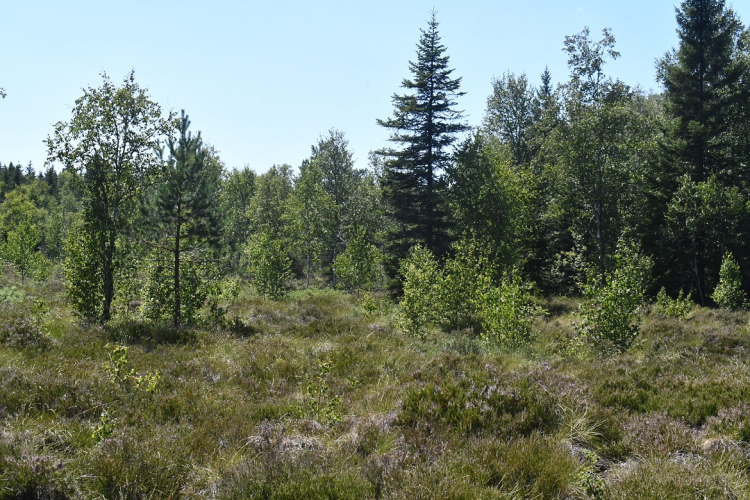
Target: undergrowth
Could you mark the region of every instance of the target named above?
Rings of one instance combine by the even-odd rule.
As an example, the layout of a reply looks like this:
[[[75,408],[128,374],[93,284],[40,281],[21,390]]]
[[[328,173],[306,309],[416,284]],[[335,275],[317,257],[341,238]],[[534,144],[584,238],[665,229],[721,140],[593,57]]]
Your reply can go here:
[[[522,346],[487,341],[470,329],[449,333],[425,326],[420,336],[405,334],[398,309],[385,294],[350,295],[335,291],[294,291],[278,302],[243,294],[227,308],[225,319],[215,325],[177,329],[138,320],[113,322],[104,327],[74,320],[58,286],[12,284],[0,314],[0,499],[133,498],[743,498],[750,495],[750,407],[748,313],[695,308],[689,314],[662,312],[645,316],[630,348],[609,354],[567,348],[577,341],[577,302],[560,297],[546,300],[547,315],[529,326],[534,332]]]

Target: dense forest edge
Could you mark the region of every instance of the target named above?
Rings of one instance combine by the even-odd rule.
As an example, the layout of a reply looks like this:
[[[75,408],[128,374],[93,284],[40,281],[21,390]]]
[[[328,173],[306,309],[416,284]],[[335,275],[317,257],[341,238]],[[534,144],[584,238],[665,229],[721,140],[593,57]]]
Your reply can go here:
[[[344,131],[329,129],[299,166],[274,165],[265,173],[228,168],[185,113],[165,112],[130,73],[118,84],[102,73],[101,86],[87,88],[45,140],[49,160],[42,172],[14,162],[0,168],[0,498],[744,498],[750,496],[750,301],[750,29],[720,0],[684,0],[676,10],[679,44],[655,64],[662,92],[648,94],[608,74],[606,63],[620,56],[609,28],[594,36],[588,28],[562,41],[571,74],[557,85],[546,69],[536,87],[526,75],[509,72],[494,80],[481,125],[469,126],[460,110],[461,78],[453,73],[434,10],[421,34],[401,92],[392,95],[393,115],[377,122],[391,133],[389,146],[369,152],[367,168],[357,168]]]

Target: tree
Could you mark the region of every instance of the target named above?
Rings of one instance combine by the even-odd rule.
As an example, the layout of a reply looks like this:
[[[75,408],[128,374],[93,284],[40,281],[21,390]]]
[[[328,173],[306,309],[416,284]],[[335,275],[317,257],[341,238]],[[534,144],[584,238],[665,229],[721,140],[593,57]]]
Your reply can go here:
[[[335,129],[330,129],[327,137],[321,137],[317,145],[312,147],[311,163],[316,163],[321,173],[321,182],[323,190],[328,196],[331,202],[328,213],[327,221],[328,229],[328,246],[330,250],[328,257],[330,264],[332,282],[335,288],[337,283],[336,270],[336,260],[344,241],[344,223],[356,180],[353,165],[353,154],[349,149],[344,133]]]
[[[449,193],[453,218],[456,222],[455,235],[461,239],[474,241],[485,248],[492,267],[501,273],[524,265],[534,222],[535,179],[527,166],[513,166],[512,153],[493,136],[478,132],[458,148],[455,164],[449,169],[451,184]]]
[[[71,168],[83,174],[85,191],[84,230],[92,232],[86,240],[99,246],[100,262],[93,263],[100,273],[103,303],[97,319],[108,321],[112,315],[111,307],[115,294],[115,274],[116,256],[119,248],[118,239],[122,234],[127,216],[137,195],[158,176],[161,160],[156,152],[163,137],[168,133],[170,120],[162,118],[160,106],[148,98],[147,90],[136,84],[133,71],[123,79],[122,86],[116,87],[106,75],[102,74],[103,81],[101,87],[84,89],[84,95],[77,99],[69,122],[58,122],[54,127],[54,134],[46,140],[49,162],[59,161],[67,168]],[[80,311],[87,315],[93,311]]]
[[[222,183],[219,197],[220,211],[222,215],[222,246],[227,253],[232,267],[236,269],[239,264],[239,259],[250,234],[251,222],[248,211],[255,192],[256,174],[246,166],[240,170],[231,170],[225,176]]]
[[[293,191],[293,174],[291,166],[285,164],[280,166],[273,165],[267,172],[257,177],[255,184],[255,193],[248,208],[253,233],[266,232],[276,239],[286,238],[288,230],[287,225],[288,218],[286,214],[288,201]]]
[[[698,184],[708,182],[711,177],[725,187],[737,186],[745,182],[745,156],[737,158],[733,154],[737,144],[742,142],[735,131],[747,123],[747,114],[743,120],[738,110],[744,107],[747,111],[749,62],[738,49],[743,33],[743,27],[732,10],[726,8],[724,0],[684,0],[676,11],[680,43],[679,48],[666,54],[659,63],[658,76],[665,89],[667,114],[670,118],[663,143],[667,157],[671,160],[671,172],[675,191],[679,187],[680,195],[690,191],[697,194],[703,191],[699,186],[688,190],[678,179],[687,174],[691,182]],[[684,252],[676,258],[683,268],[693,268],[701,302],[704,306],[710,277],[715,276],[721,261],[722,251],[710,251],[711,242],[694,233],[698,237],[689,244],[693,252]]]
[[[725,253],[720,270],[720,280],[712,295],[712,297],[720,307],[735,311],[740,309],[746,306],[747,299],[742,289],[740,268],[738,263],[733,257],[731,253]]]
[[[677,170],[681,173],[689,173],[694,181],[704,183],[713,172],[724,178],[732,161],[726,141],[731,140],[725,133],[731,125],[731,109],[736,103],[737,95],[736,88],[744,72],[744,58],[737,56],[736,47],[743,30],[741,24],[732,10],[726,8],[724,0],[684,0],[676,10],[680,43],[679,48],[666,54],[660,63],[658,76],[664,86],[667,99],[667,108],[674,120],[670,135],[673,140],[669,147],[680,163]]]
[[[371,289],[375,284],[379,274],[381,255],[377,248],[367,240],[367,234],[364,227],[359,227],[349,240],[346,250],[342,253],[337,261],[336,268],[343,282],[351,289],[356,290],[358,298],[362,289]]]
[[[217,190],[221,173],[221,169],[212,164],[208,150],[203,145],[200,132],[194,136],[188,130],[191,122],[183,110],[176,125],[179,135],[176,141],[172,136],[167,139],[169,157],[165,165],[161,180],[156,187],[155,198],[149,209],[151,216],[152,227],[157,239],[157,245],[171,256],[172,285],[169,295],[172,300],[172,319],[175,326],[181,324],[181,262],[186,259],[196,261],[202,251],[208,249],[218,238],[218,218],[215,194]]]
[[[3,258],[15,268],[20,275],[23,284],[25,280],[38,266],[42,256],[35,250],[41,241],[41,233],[38,227],[27,220],[21,223],[13,229],[8,232],[7,241],[4,246],[3,251]]]
[[[326,222],[327,218],[334,209],[334,204],[330,196],[323,188],[322,180],[323,174],[318,161],[305,161],[300,168],[300,174],[295,183],[294,191],[289,200],[287,215],[294,245],[304,254],[306,269],[306,287],[310,286],[310,281],[312,262],[323,249],[327,240],[328,228]]]
[[[530,140],[533,127],[540,114],[540,103],[536,96],[535,90],[529,83],[525,73],[517,77],[512,73],[507,73],[500,79],[494,79],[492,83],[493,91],[487,102],[487,110],[484,120],[485,128],[509,145],[513,156],[514,165],[527,165],[531,162],[532,151]],[[551,96],[550,84],[549,80],[543,80],[543,92],[547,93],[547,97]],[[543,76],[550,77],[547,71]]]
[[[723,187],[714,174],[704,182],[694,182],[687,173],[679,179],[679,184],[667,207],[666,218],[666,228],[672,244],[689,254],[693,255],[691,266],[696,278],[701,276],[699,256],[706,254],[713,255],[721,255],[729,248],[737,248],[740,244],[740,224],[747,214],[747,207],[737,186]],[[703,305],[708,295],[707,286],[703,280],[698,279],[698,298]]]
[[[557,166],[556,199],[555,207],[569,218],[569,230],[579,252],[583,250],[585,259],[596,263],[600,280],[604,285],[609,267],[608,257],[613,253],[615,243],[623,231],[626,210],[639,197],[631,195],[638,184],[633,181],[638,177],[633,175],[634,153],[638,151],[640,138],[636,120],[630,105],[634,94],[626,85],[607,76],[603,69],[607,57],[616,58],[620,55],[614,50],[615,39],[609,30],[603,30],[603,38],[597,42],[590,41],[588,27],[578,34],[566,37],[564,50],[568,53],[571,79],[564,87],[565,120],[558,125],[550,138],[554,145]]]
[[[462,112],[455,109],[456,98],[465,94],[459,91],[462,78],[451,78],[453,70],[448,67],[449,57],[445,55],[446,47],[440,43],[436,14],[433,10],[426,30],[422,30],[417,49],[417,61],[408,63],[413,79],[403,79],[401,86],[409,92],[403,95],[393,94],[392,101],[395,109],[392,119],[378,120],[378,124],[392,131],[390,141],[398,145],[398,149],[388,148],[379,152],[388,159],[385,164],[384,194],[393,210],[393,215],[398,225],[391,243],[394,258],[402,258],[413,244],[421,242],[438,255],[442,255],[448,247],[446,208],[443,197],[446,187],[444,169],[452,158],[449,149],[459,134],[469,128],[461,122]]]
[[[279,299],[287,292],[287,283],[292,277],[291,262],[287,255],[284,243],[281,239],[274,237],[266,228],[251,237],[246,249],[248,256],[250,274],[253,276],[253,282],[259,294],[264,298]]]

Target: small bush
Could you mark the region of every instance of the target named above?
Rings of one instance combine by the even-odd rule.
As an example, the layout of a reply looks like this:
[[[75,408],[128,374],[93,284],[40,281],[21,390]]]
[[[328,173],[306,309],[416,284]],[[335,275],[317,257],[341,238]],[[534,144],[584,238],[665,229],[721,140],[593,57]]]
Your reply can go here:
[[[400,303],[404,328],[407,333],[418,336],[424,335],[427,325],[434,320],[435,309],[436,289],[440,274],[436,260],[430,251],[420,245],[412,247],[406,259],[401,262],[400,271],[404,279],[403,297]]]
[[[0,304],[10,305],[14,305],[22,301],[25,297],[24,292],[13,286],[9,286],[5,287],[0,287]]]
[[[657,295],[655,303],[652,310],[654,314],[661,316],[680,319],[685,319],[693,309],[693,304],[689,297],[690,296],[683,296],[683,292],[681,289],[677,298],[673,299],[668,296],[664,287],[662,287]]]
[[[434,306],[437,311],[436,318],[437,323],[446,331],[451,331],[469,328],[478,330],[481,324],[480,316],[491,288],[493,273],[486,256],[476,244],[470,241],[454,244],[455,257],[447,260],[444,268],[437,281],[435,302]]]
[[[499,287],[494,287],[487,291],[484,297],[481,313],[482,327],[482,335],[485,339],[513,344],[520,344],[528,341],[531,333],[531,327],[536,317],[543,313],[543,309],[533,304],[530,284],[523,282],[519,275],[513,276],[515,277],[504,280]]]
[[[587,303],[582,304],[579,313],[581,321],[577,327],[581,340],[589,342],[602,351],[623,351],[628,349],[639,332],[640,324],[640,314],[652,261],[639,253],[636,249],[621,242],[615,254],[615,270],[609,276],[606,282],[593,271],[588,271],[587,282],[583,287]]]
[[[292,263],[287,254],[284,242],[266,232],[260,232],[252,237],[246,248],[248,263],[248,269],[253,278],[253,283],[259,295],[264,298],[277,299],[282,298],[288,291],[288,283],[292,276]]]
[[[731,253],[725,253],[720,270],[720,277],[719,282],[711,297],[721,308],[735,311],[744,308],[747,302],[746,297],[742,289],[741,280],[741,273],[739,265],[733,257]]]

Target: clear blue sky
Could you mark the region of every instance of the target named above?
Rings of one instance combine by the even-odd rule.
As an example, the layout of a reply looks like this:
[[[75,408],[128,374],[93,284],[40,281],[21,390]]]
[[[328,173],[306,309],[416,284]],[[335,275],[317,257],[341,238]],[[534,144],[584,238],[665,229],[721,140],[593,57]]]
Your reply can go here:
[[[466,95],[459,101],[470,125],[480,124],[493,79],[508,71],[527,74],[534,85],[547,64],[556,83],[568,78],[562,39],[589,26],[596,40],[603,27],[612,28],[622,58],[609,66],[608,73],[630,84],[658,90],[654,77],[654,61],[677,43],[674,7],[677,3],[658,1],[549,0],[425,1],[213,1],[130,0],[126,1],[5,1],[0,18],[0,84],[9,94],[0,104],[0,163],[32,161],[38,170],[47,158],[43,141],[57,121],[69,119],[71,107],[86,86],[99,86],[103,70],[117,83],[133,68],[137,80],[164,109],[187,110],[194,130],[201,130],[205,141],[215,146],[228,168],[247,166],[261,173],[275,163],[299,166],[321,134],[334,127],[345,132],[359,167],[366,167],[368,151],[387,145],[388,132],[376,125],[376,118],[386,118],[392,114],[391,96],[409,75],[407,61],[415,59],[415,45],[433,7],[437,10],[441,36]],[[743,22],[750,23],[750,2],[744,0],[733,5]]]

